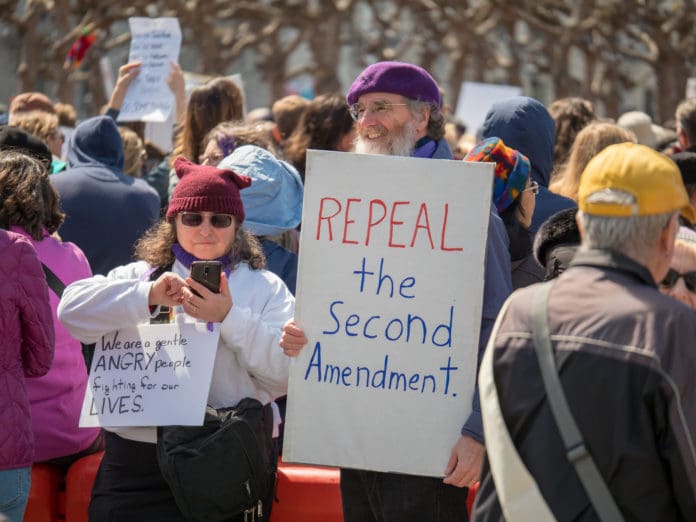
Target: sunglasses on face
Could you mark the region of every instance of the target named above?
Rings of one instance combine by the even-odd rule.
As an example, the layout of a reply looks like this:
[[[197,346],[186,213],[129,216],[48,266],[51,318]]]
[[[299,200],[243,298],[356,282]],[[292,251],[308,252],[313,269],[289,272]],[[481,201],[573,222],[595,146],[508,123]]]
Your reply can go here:
[[[202,213],[188,212],[182,212],[180,215],[182,224],[186,226],[193,227],[199,226],[203,223],[204,219],[208,219],[211,225],[215,228],[226,228],[232,225],[233,220],[233,216],[228,214],[213,214],[207,218]]]
[[[665,277],[660,284],[663,288],[673,288],[676,284],[680,278],[683,278],[685,284],[689,291],[696,292],[696,272],[680,273],[673,269],[670,269]]]

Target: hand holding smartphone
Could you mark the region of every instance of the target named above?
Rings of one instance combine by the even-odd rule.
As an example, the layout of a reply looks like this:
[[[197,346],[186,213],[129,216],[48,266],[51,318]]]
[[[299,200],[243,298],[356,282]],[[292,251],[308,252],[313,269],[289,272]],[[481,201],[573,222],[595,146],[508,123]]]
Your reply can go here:
[[[214,293],[219,293],[222,268],[221,262],[213,260],[211,261],[195,261],[191,264],[190,273],[190,278],[201,284]],[[191,289],[191,291],[199,297],[202,297],[195,290]]]

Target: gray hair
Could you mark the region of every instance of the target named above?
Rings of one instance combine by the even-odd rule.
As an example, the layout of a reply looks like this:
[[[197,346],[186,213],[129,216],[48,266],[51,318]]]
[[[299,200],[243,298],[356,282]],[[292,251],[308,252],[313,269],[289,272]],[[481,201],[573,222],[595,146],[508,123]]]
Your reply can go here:
[[[677,212],[642,216],[636,215],[622,217],[594,215],[578,211],[584,232],[582,245],[584,249],[594,248],[605,249],[612,249],[634,259],[641,260],[648,256],[654,251],[662,231]],[[636,201],[633,195],[623,191],[609,189],[588,196],[588,202],[595,203],[610,203],[626,205],[636,205]]]
[[[408,98],[405,97],[409,110],[414,117],[417,117],[421,115],[426,107],[430,109],[430,115],[426,131],[427,135],[434,140],[439,140],[445,135],[445,118],[440,109],[435,103],[421,101]]]

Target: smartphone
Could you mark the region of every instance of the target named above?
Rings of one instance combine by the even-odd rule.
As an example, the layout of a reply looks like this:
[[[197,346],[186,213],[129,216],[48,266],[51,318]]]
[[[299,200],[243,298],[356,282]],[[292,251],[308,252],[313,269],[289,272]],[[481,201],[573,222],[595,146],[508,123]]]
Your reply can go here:
[[[219,293],[222,266],[221,262],[212,260],[213,261],[195,261],[191,264],[190,273],[190,278],[203,285],[211,291],[215,293]],[[192,289],[193,292],[200,297],[200,295]]]

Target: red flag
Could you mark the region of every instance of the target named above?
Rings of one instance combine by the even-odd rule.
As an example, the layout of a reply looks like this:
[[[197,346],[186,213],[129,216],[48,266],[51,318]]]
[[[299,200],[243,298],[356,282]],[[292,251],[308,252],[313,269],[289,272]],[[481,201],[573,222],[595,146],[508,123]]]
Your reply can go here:
[[[83,29],[81,34],[72,45],[66,57],[66,65],[67,65],[76,70],[80,65],[87,51],[92,45],[96,39],[96,32],[87,29]]]

